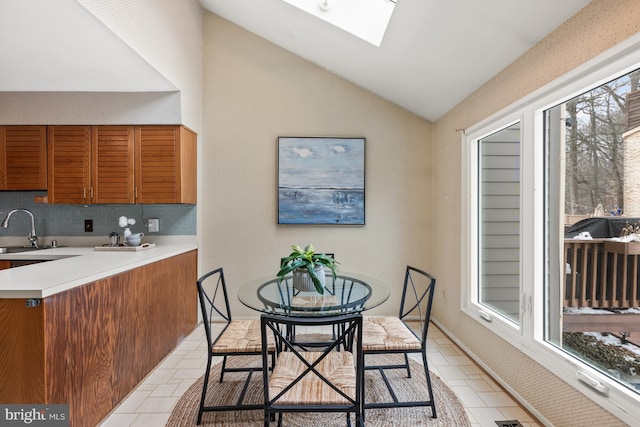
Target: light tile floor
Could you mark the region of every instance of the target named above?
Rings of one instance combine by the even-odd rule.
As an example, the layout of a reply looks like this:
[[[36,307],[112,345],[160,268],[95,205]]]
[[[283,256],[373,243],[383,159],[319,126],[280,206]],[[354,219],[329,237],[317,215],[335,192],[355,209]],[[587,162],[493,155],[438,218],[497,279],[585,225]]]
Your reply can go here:
[[[142,381],[99,425],[103,427],[164,427],[174,405],[187,388],[203,375],[206,365],[207,352],[203,326],[199,326]],[[473,427],[497,427],[495,420],[517,420],[525,427],[541,426],[519,404],[500,388],[492,378],[481,369],[435,326],[431,324],[428,337],[428,358],[431,371],[445,382],[456,394],[464,405]]]

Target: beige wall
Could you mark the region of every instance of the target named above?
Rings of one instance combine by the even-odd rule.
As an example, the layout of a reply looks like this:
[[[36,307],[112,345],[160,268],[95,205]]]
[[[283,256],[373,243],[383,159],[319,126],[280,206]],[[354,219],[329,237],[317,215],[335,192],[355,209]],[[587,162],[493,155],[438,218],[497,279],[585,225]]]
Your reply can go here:
[[[257,315],[240,305],[236,297],[237,288],[245,281],[266,274],[276,275],[280,257],[288,255],[291,245],[313,243],[318,250],[335,253],[343,271],[363,272],[382,279],[394,287],[394,295],[376,312],[389,314],[397,312],[399,290],[405,265],[412,264],[428,269],[432,267],[431,223],[429,219],[431,195],[431,127],[430,123],[211,13],[204,13],[204,99],[201,218],[201,272],[223,265],[230,286],[233,311],[237,317]],[[278,136],[366,136],[366,226],[277,226],[277,173],[276,140]]]
[[[633,0],[595,0],[580,12],[440,119],[433,125],[434,189],[433,206],[439,206],[431,211],[434,225],[434,256],[432,264],[441,290],[446,290],[446,299],[441,292],[436,296],[434,316],[470,350],[554,425],[559,426],[625,425],[534,361],[466,315],[460,309],[460,256],[461,252],[459,228],[441,226],[452,222],[461,225],[461,136],[455,129],[470,127],[640,31],[640,2]]]

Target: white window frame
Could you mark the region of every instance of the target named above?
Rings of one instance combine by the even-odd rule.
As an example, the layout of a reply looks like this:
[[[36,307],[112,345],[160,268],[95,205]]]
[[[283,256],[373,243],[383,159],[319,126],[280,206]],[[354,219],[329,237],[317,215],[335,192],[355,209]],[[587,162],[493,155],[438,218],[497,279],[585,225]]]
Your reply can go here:
[[[461,310],[535,360],[570,385],[625,422],[633,425],[640,417],[640,395],[625,387],[581,361],[544,340],[545,304],[545,200],[543,114],[545,110],[640,67],[640,33],[564,75],[499,112],[468,129],[462,136],[462,225],[461,273],[462,277]],[[478,181],[477,142],[483,137],[505,128],[520,120],[521,129],[520,272],[521,289],[519,325],[478,303],[477,281],[478,261],[477,193]]]
[[[469,297],[464,300],[463,309],[477,318],[489,323],[496,321],[494,327],[500,330],[519,331],[522,320],[522,307],[520,307],[520,320],[516,322],[485,305],[480,303],[479,286],[480,282],[479,271],[479,251],[480,235],[478,218],[480,214],[478,209],[480,205],[479,200],[481,194],[475,190],[479,188],[479,144],[484,138],[518,123],[522,126],[521,116],[515,115],[503,117],[487,125],[467,133],[466,140],[467,145],[463,151],[463,170],[469,173],[468,180],[464,181],[469,185],[468,196],[468,208],[463,210],[469,214],[469,233],[466,233],[469,240],[464,246],[467,250],[469,258],[467,277],[467,283],[473,284],[465,290]],[[520,262],[520,277],[522,281],[522,262]],[[521,172],[523,159],[521,155],[520,163]],[[519,218],[522,224],[522,211]],[[522,204],[522,192],[520,192],[521,204]],[[522,146],[522,129],[521,131],[521,148]]]

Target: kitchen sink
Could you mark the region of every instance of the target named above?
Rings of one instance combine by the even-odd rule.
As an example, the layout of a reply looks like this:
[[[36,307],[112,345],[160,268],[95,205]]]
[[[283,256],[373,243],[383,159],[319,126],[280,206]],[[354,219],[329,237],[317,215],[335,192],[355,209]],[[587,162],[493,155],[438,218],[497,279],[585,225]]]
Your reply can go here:
[[[29,251],[39,250],[45,248],[39,248],[28,246],[11,246],[7,247],[0,247],[0,254],[5,253],[17,253]]]

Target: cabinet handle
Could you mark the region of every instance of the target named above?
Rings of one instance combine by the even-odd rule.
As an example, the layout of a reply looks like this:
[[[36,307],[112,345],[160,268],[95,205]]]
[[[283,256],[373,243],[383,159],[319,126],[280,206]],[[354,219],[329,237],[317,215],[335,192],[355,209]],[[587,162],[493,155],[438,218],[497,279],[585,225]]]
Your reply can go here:
[[[90,187],[90,198],[93,199],[94,195],[94,188],[92,187]]]
[[[83,187],[83,199],[86,199],[86,187]]]

